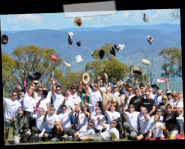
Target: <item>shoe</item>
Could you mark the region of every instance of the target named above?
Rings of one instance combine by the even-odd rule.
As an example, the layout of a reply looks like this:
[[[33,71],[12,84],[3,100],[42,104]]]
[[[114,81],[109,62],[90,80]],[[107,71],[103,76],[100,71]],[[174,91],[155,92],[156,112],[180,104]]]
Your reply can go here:
[[[21,137],[20,142],[22,143],[26,143],[25,138],[23,137]]]
[[[52,140],[51,138],[51,141],[56,141],[60,140],[56,137],[55,136]]]
[[[62,138],[67,139],[68,137],[67,133],[66,135],[65,133],[62,137]]]
[[[73,138],[72,137],[68,137],[67,141],[68,140],[69,141],[73,141]]]
[[[6,140],[5,145],[9,145],[9,142],[7,141]]]

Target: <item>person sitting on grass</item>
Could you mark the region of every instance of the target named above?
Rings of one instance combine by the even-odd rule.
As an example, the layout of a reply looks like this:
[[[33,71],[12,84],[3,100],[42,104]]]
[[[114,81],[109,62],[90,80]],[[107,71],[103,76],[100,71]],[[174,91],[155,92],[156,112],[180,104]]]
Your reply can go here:
[[[103,132],[93,134],[81,137],[77,139],[74,140],[77,141],[75,140],[79,141],[104,141],[106,140],[119,141],[120,137],[119,139],[119,131],[116,129],[117,121],[113,120],[110,124],[104,124],[100,121],[100,117],[96,118],[98,119],[98,123],[102,126],[106,128],[107,129]],[[113,138],[111,137],[111,133],[115,135],[115,138]]]
[[[18,114],[15,118],[14,116],[13,120],[9,123],[12,124],[13,128],[13,134],[14,144],[19,144],[19,137],[23,137],[23,139],[24,139],[22,143],[26,143],[28,138],[31,134],[27,120],[28,119],[24,116],[23,115],[23,110],[24,109],[20,108],[18,110]]]
[[[58,141],[58,136],[60,129],[59,125],[60,121],[59,120],[58,115],[55,114],[55,109],[56,108],[52,107],[50,109],[50,114],[45,113],[47,114],[46,115],[43,121],[44,123],[45,121],[47,126],[45,131],[44,134],[44,138],[47,139],[50,135],[51,134],[52,134],[53,139],[50,140],[54,141]],[[55,134],[55,137],[53,137],[54,136]]]
[[[94,124],[93,131],[94,129],[95,133],[98,133],[102,131],[103,132],[102,130],[105,128],[101,126],[98,122],[97,118],[100,117],[101,122],[105,124],[106,123],[106,119],[104,115],[100,114],[101,109],[98,107],[96,107],[95,110],[96,114],[92,116],[92,108],[89,109],[90,115],[89,116],[89,120],[93,122],[94,123],[93,126]]]
[[[142,112],[138,115],[138,119],[139,123],[138,122],[140,130],[136,138],[137,141],[141,140],[145,140],[144,139],[148,134],[149,133],[149,129],[150,123],[149,124],[150,120],[150,116],[149,115],[146,107],[140,107],[141,111]]]
[[[159,122],[160,118],[160,115],[159,114],[155,114],[154,117],[154,122],[150,125],[149,130],[148,136],[145,138],[145,141],[156,140],[166,140],[163,134],[163,132],[165,129],[165,127],[163,123]],[[153,134],[153,138],[152,136]]]
[[[93,122],[89,122],[87,126],[83,126],[80,130],[75,133],[72,134],[73,140],[74,141],[76,141],[80,139],[78,138],[85,136],[93,134],[95,134],[95,132],[92,128],[94,127],[94,123]],[[69,137],[71,137],[70,135]]]

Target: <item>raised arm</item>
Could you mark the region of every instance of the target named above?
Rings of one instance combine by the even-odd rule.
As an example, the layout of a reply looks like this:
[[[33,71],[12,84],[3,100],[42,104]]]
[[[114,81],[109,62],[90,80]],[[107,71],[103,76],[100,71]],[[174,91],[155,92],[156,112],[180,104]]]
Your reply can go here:
[[[181,113],[180,109],[174,104],[173,106],[177,109],[177,115],[178,117]]]
[[[146,121],[149,121],[148,114],[147,113],[143,113],[143,115]]]
[[[107,103],[104,108],[104,114],[106,115],[108,110],[108,106],[110,102],[110,98],[107,102]]]
[[[122,106],[122,112],[126,117],[126,113],[124,109],[124,105],[125,101],[123,101],[120,99]]]
[[[170,90],[169,85],[169,83],[166,77],[165,80],[167,84],[167,90]]]
[[[36,104],[37,109],[39,106],[41,101],[45,99],[42,97],[41,98]]]
[[[97,118],[99,124],[104,127],[105,124],[100,121],[100,117]]]
[[[137,87],[139,91],[140,96],[142,96],[142,95],[140,91],[139,83],[137,79],[135,82],[136,82]]]
[[[146,83],[148,84],[143,88],[143,91],[146,91],[146,87],[147,89],[148,87],[150,84],[151,83]]]
[[[47,114],[48,114],[46,110],[46,113],[43,119],[43,122],[47,121],[46,120]]]
[[[52,84],[52,95],[54,95],[56,87],[55,83],[57,82],[53,79],[55,78],[51,78]]]
[[[101,78],[98,74],[97,78],[98,80],[98,89],[102,95],[102,89],[100,87],[100,82]]]
[[[150,116],[154,111],[155,113],[156,107],[156,106],[152,106],[152,109],[149,113]]]
[[[70,115],[73,115],[75,108],[73,109],[70,105],[69,107],[71,110]]]
[[[106,73],[104,71],[105,81],[105,85],[108,86],[108,77]]]
[[[89,108],[89,112],[90,112],[89,116],[89,120],[93,120],[92,115],[92,108]]]

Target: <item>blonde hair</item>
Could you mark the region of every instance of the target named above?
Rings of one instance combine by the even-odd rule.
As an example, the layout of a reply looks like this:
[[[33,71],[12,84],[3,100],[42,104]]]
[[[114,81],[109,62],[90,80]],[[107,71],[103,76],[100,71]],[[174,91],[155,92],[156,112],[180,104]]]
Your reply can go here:
[[[33,89],[29,88],[28,91],[31,90],[32,91],[32,95],[31,95],[33,99],[35,99],[35,95]]]
[[[166,99],[166,102],[164,106],[164,108],[165,110],[168,103],[168,99],[166,95],[164,95],[161,97]]]

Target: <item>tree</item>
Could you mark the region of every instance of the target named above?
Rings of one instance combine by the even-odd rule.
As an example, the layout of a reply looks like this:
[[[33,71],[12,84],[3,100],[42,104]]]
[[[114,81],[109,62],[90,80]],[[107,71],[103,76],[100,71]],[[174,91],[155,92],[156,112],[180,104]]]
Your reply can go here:
[[[103,73],[102,69],[106,68],[106,72],[109,78],[109,82],[110,81],[112,77],[113,78],[119,79],[117,81],[126,77],[127,76],[127,72],[129,72],[128,66],[120,62],[118,59],[114,58],[114,56],[110,54],[110,50],[112,49],[113,45],[112,43],[107,43],[101,47],[101,49],[95,49],[94,52],[95,57],[96,61],[94,61],[90,62],[85,65],[85,71],[87,71],[92,72],[93,76],[92,80],[93,82],[96,81],[97,83],[97,75],[103,76],[102,77],[103,81],[105,79]],[[104,58],[103,60],[99,58],[98,54],[99,52],[102,48],[105,52]]]
[[[162,74],[161,72],[161,77],[165,77],[169,80],[167,81],[170,82],[170,80],[176,76],[181,77],[182,77],[182,54],[181,50],[175,47],[174,48],[166,49],[162,49],[160,53],[159,52],[159,56],[162,56],[164,58],[164,62],[161,67],[164,72]]]
[[[172,9],[171,14],[170,12],[171,20],[171,21],[180,19],[180,9]]]

